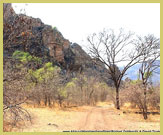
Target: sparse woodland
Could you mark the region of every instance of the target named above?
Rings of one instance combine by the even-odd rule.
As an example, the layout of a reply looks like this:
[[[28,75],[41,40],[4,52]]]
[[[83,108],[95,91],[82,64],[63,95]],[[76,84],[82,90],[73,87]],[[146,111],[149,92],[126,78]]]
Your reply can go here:
[[[89,46],[89,55],[88,59],[77,56],[85,62],[91,58],[92,62],[89,66],[89,73],[85,72],[84,68],[87,68],[87,64],[81,66],[77,63],[74,67],[71,64],[67,65],[55,59],[56,56],[51,57],[48,51],[40,50],[43,55],[42,51],[48,55],[43,56],[37,55],[31,51],[29,46],[35,44],[42,44],[42,41],[36,40],[42,32],[34,33],[32,27],[24,28],[31,22],[26,21],[22,15],[14,17],[16,18],[4,19],[3,38],[4,55],[3,68],[3,107],[4,131],[12,131],[12,128],[22,126],[27,122],[33,121],[31,115],[23,105],[32,106],[36,108],[41,107],[58,108],[62,109],[83,106],[96,106],[96,103],[101,102],[108,102],[114,104],[115,108],[119,110],[127,103],[130,104],[130,108],[135,109],[142,115],[144,119],[148,119],[148,115],[152,115],[154,111],[160,112],[160,87],[159,83],[156,85],[152,84],[150,79],[155,72],[160,68],[160,63],[157,63],[160,57],[160,39],[151,34],[143,37],[140,37],[130,32],[126,33],[122,28],[117,32],[110,29],[105,29],[99,33],[90,35],[87,39]],[[137,64],[141,65],[138,71],[138,80],[125,79],[126,71],[130,68]],[[127,64],[120,70],[118,67],[119,63],[126,61]],[[103,67],[99,74],[93,71],[102,64]],[[71,57],[67,54],[64,58],[69,58],[69,62],[76,58],[71,56]],[[36,47],[31,49],[38,49],[37,53],[40,49]],[[108,84],[108,79],[112,83]],[[127,48],[132,48],[131,50]]]

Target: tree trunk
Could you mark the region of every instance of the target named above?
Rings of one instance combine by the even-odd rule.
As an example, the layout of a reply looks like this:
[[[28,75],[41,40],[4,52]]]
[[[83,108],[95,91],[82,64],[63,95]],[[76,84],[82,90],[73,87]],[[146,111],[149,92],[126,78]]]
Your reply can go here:
[[[147,113],[147,109],[146,96],[146,92],[147,90],[145,85],[144,88],[144,103],[143,116],[145,120],[148,118]]]
[[[93,100],[92,95],[94,91],[94,90],[93,88],[89,95],[89,106],[92,102],[92,98]]]
[[[119,88],[117,86],[116,91],[116,109],[120,110],[119,99]]]
[[[41,100],[39,99],[37,99],[37,103],[40,107],[41,104]]]
[[[46,107],[47,105],[47,95],[45,95],[44,104]]]
[[[62,108],[62,97],[61,99],[60,95],[58,95],[58,99],[60,107]]]
[[[51,98],[52,97],[48,96],[48,106],[51,107]]]

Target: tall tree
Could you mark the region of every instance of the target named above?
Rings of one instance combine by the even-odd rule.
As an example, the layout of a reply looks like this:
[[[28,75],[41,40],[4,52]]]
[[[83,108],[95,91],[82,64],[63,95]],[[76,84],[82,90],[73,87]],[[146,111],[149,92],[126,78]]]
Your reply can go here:
[[[158,60],[160,56],[160,39],[155,37],[154,35],[147,35],[149,36],[139,37],[138,38],[135,43],[137,47],[137,50],[143,52],[141,57],[142,60],[141,65],[139,69],[139,76],[142,82],[144,92],[143,107],[143,113],[144,119],[147,119],[147,93],[149,82],[149,80],[151,76],[154,72],[157,72],[157,70],[160,66],[160,62],[156,60]]]
[[[111,78],[107,78],[110,79],[114,82],[114,84],[116,91],[116,108],[119,109],[120,109],[119,92],[120,85],[123,77],[128,69],[139,62],[140,60],[140,56],[142,55],[142,51],[137,51],[136,48],[135,44],[133,44],[133,38],[132,38],[134,34],[130,32],[126,33],[125,33],[123,29],[119,29],[119,31],[118,32],[114,32],[116,31],[110,29],[108,30],[104,29],[103,31],[98,34],[95,33],[88,37],[87,39],[90,45],[89,48],[90,53],[92,57],[97,59],[101,61],[106,66],[108,70],[108,74],[110,74]],[[124,63],[125,61],[125,64],[122,70],[120,71],[117,66],[117,64]]]

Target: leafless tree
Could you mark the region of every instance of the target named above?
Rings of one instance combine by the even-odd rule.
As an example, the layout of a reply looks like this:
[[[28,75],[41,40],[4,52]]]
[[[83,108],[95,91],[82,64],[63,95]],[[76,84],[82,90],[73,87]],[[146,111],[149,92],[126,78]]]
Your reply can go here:
[[[24,125],[26,121],[31,121],[31,117],[27,110],[22,107],[22,104],[26,103],[28,99],[30,96],[30,94],[26,88],[27,84],[24,77],[27,74],[26,69],[17,69],[15,64],[14,64],[16,61],[12,59],[8,59],[7,62],[5,60],[5,64],[3,68],[3,74],[4,72],[3,81],[3,113],[4,127],[4,131],[8,131],[7,127],[10,126],[12,130],[12,128],[18,126],[18,124],[24,122]]]
[[[16,15],[10,3],[5,3],[3,6],[3,48],[4,52],[3,63],[3,115],[4,123],[8,122],[8,125],[17,126],[16,124],[20,121],[28,120],[32,120],[30,115],[25,109],[20,106],[27,101],[29,97],[26,90],[26,84],[27,84],[24,79],[25,75],[27,74],[27,70],[24,68],[19,70],[16,66],[21,63],[14,59],[13,60],[10,54],[5,52],[11,51],[15,46],[13,45],[18,44],[23,44],[23,42],[26,46],[27,42],[27,37],[31,38],[32,34],[28,31],[27,30],[26,32],[24,27],[28,24],[30,24],[30,22],[26,22],[22,15]],[[5,123],[4,125],[4,130],[5,128]],[[7,128],[6,131],[8,131]]]
[[[124,83],[124,87],[121,92],[121,104],[122,102],[124,106],[125,103],[130,103],[130,107],[137,109],[135,108],[137,108],[141,111],[138,113],[142,114],[145,119],[147,119],[146,115],[149,114],[158,113],[160,110],[160,86],[158,85],[156,85],[149,87],[147,93],[146,91],[146,96],[144,96],[144,86],[141,80],[133,80],[135,81],[126,82]],[[144,99],[146,100],[145,103],[146,103],[144,106]],[[156,111],[157,109],[157,112],[152,112],[153,110]],[[149,109],[145,110],[147,106],[148,108]],[[149,112],[144,112],[147,111]],[[145,114],[146,113],[148,114]]]
[[[88,41],[90,45],[89,49],[90,53],[93,58],[96,58],[104,64],[108,69],[108,74],[112,75],[111,76],[111,78],[107,78],[113,80],[115,88],[116,88],[116,108],[119,109],[120,109],[119,97],[119,90],[122,79],[128,69],[139,62],[140,61],[140,57],[142,54],[142,52],[135,49],[135,45],[133,43],[133,38],[132,38],[134,34],[130,32],[129,32],[126,34],[121,28],[117,34],[114,30],[109,29],[109,30],[104,29],[103,31],[98,34],[95,34],[95,33],[87,38]],[[117,66],[117,64],[122,63],[124,62],[126,63],[123,69],[120,72]]]
[[[138,41],[137,39],[135,43],[137,46],[137,50],[143,52],[141,58],[142,56],[141,68],[140,66],[139,72],[139,76],[142,81],[142,82],[144,89],[144,96],[143,109],[143,113],[144,119],[147,119],[147,102],[146,100],[147,92],[149,84],[149,79],[155,71],[156,73],[157,71],[157,70],[160,66],[160,62],[156,60],[158,60],[160,56],[160,39],[155,37],[154,35],[147,35],[149,36],[139,37],[138,36]]]

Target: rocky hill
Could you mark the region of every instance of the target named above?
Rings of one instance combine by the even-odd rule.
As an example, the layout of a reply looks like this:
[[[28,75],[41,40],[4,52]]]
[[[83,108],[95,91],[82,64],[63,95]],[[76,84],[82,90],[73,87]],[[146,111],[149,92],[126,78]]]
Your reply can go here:
[[[98,65],[98,66],[94,64],[94,60],[81,48],[81,46],[76,43],[72,43],[68,40],[64,38],[62,34],[55,28],[53,28],[49,25],[44,24],[39,18],[35,18],[21,14],[16,14],[13,9],[11,4],[4,4],[4,18],[3,16],[4,22],[4,33],[3,37],[4,43],[3,48],[4,46],[4,59],[11,56],[15,50],[19,50],[30,53],[32,55],[43,58],[46,61],[50,61],[59,66],[66,72],[69,72],[74,77],[76,72],[82,72],[85,74],[89,75],[98,76],[102,78],[110,85],[112,84],[112,80],[108,80],[109,75],[107,74],[107,70],[103,64]]]

